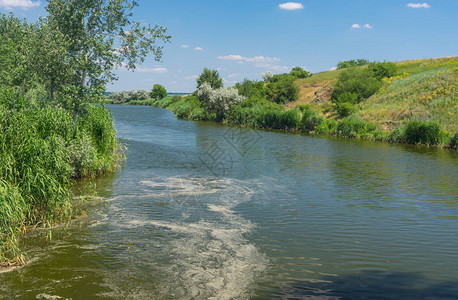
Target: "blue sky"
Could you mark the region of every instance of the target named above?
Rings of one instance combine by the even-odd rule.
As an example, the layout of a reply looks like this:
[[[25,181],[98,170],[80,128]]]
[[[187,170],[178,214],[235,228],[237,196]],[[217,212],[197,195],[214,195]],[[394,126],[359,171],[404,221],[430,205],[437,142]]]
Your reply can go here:
[[[306,0],[293,2],[268,0],[237,0],[197,1],[182,0],[150,1],[140,0],[140,5],[135,12],[135,19],[152,24],[159,24],[168,28],[168,33],[172,35],[171,43],[165,45],[162,63],[155,62],[152,57],[134,72],[118,70],[119,80],[108,86],[109,91],[140,89],[150,90],[155,82],[164,85],[169,92],[190,92],[195,90],[195,78],[206,67],[219,70],[226,86],[230,86],[245,79],[261,79],[261,73],[268,71],[275,73],[288,72],[293,66],[301,66],[314,73],[329,70],[340,61],[360,58],[395,61],[411,59],[458,55],[458,0],[429,0],[425,1],[405,0]],[[12,11],[18,16],[33,21],[40,15],[45,15],[45,1],[25,0],[0,0],[0,12]]]

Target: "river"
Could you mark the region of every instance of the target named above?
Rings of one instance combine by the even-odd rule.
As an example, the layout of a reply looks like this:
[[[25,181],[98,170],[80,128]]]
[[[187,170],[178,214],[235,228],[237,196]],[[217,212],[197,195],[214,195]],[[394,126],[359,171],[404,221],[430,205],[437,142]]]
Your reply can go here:
[[[0,298],[9,299],[320,299],[458,299],[458,157],[456,153],[442,149],[364,141],[316,137],[301,134],[233,127],[214,123],[177,120],[170,111],[152,107],[111,105],[118,134],[128,148],[126,161],[118,173],[97,179],[93,185],[81,181],[80,185],[97,192],[104,199],[86,203],[84,216],[54,230],[52,240],[47,243],[43,233],[32,233],[22,240],[22,246],[29,261],[27,266],[0,275]]]

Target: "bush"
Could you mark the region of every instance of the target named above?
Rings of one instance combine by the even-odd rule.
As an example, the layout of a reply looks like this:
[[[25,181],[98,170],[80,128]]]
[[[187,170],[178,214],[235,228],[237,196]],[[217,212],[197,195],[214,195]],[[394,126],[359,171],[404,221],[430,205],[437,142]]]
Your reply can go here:
[[[249,98],[257,98],[261,97],[265,93],[264,88],[264,82],[260,81],[253,80],[253,81],[246,79],[244,81],[240,83],[236,83],[235,88],[237,88],[239,95]]]
[[[295,101],[299,95],[299,89],[295,83],[295,77],[288,74],[279,74],[274,76],[270,78],[268,83],[266,86],[266,95],[268,100],[279,104],[283,104]]]
[[[320,134],[332,134],[336,132],[337,128],[337,121],[332,119],[324,119],[324,121],[320,123],[320,124],[316,126],[315,131]]]
[[[231,88],[223,88],[213,89],[208,82],[204,82],[200,87],[197,93],[197,97],[201,102],[204,109],[209,113],[216,113],[216,120],[219,121],[223,120],[227,111],[231,109],[231,107],[245,100],[245,97],[239,95],[237,89]]]
[[[458,149],[458,132],[455,133],[455,134],[450,140],[449,144],[450,148],[454,149]]]
[[[340,102],[336,104],[336,110],[340,118],[345,118],[353,114],[356,110],[355,106],[352,103],[348,102]]]
[[[301,130],[310,131],[315,131],[316,128],[321,125],[324,121],[323,117],[319,116],[318,113],[314,111],[307,107],[303,108],[304,107],[301,107],[303,114],[301,122],[300,127]]]
[[[373,62],[368,65],[368,69],[373,75],[373,76],[379,80],[381,80],[386,77],[387,78],[392,77],[396,74],[397,70],[397,65],[391,62]]]
[[[344,119],[337,124],[337,133],[339,136],[351,138],[363,136],[367,133],[371,131],[375,130],[375,126],[366,124],[364,121],[358,118],[354,117],[350,117],[345,119]]]
[[[404,138],[407,143],[412,144],[420,144],[435,145],[441,143],[441,130],[440,126],[437,122],[433,121],[412,121],[405,125],[404,134]]]
[[[357,60],[351,60],[340,62],[337,65],[337,69],[350,68],[350,67],[361,66],[369,64],[369,61],[365,59],[359,59]]]
[[[300,67],[294,67],[290,72],[289,74],[299,79],[301,79],[306,78],[311,76],[311,73],[310,73],[302,68]]]
[[[363,100],[368,98],[377,92],[382,86],[382,82],[375,77],[374,78],[374,74],[366,69],[352,68],[342,71],[339,77],[339,79],[334,88],[331,98],[332,102],[336,103],[340,103],[348,101],[352,103],[358,103]]]

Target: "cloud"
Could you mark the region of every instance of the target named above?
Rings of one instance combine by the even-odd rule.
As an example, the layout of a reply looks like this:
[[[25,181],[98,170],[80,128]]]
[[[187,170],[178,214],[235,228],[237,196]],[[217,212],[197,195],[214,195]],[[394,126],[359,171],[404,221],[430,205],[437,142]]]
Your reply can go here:
[[[288,3],[283,3],[279,5],[279,8],[285,10],[296,10],[303,9],[304,7],[304,5],[300,3],[294,2],[286,2]]]
[[[16,8],[21,8],[26,10],[31,8],[40,6],[40,1],[32,2],[34,1],[28,0],[0,0],[0,7],[2,7],[8,9]]]
[[[427,3],[411,3],[407,4],[407,7],[414,8],[427,8],[425,9],[432,7]]]
[[[357,29],[364,28],[368,29],[372,29],[373,27],[372,25],[368,24],[362,25],[358,24],[354,24],[353,23],[352,28]]]
[[[180,46],[182,47],[180,48],[185,48],[185,49],[189,48],[189,45],[184,44]]]
[[[204,49],[200,47],[195,47],[194,50],[198,51],[202,51]]]
[[[235,78],[240,76],[242,75],[237,73],[233,73],[227,76],[229,78]]]
[[[331,71],[337,70],[337,67],[332,67],[328,70]]]
[[[193,76],[188,76],[184,77],[184,79],[188,80],[195,79],[196,79],[200,76],[196,75],[191,75]]]
[[[258,63],[267,62],[276,62],[281,60],[279,58],[271,57],[260,56],[248,57],[243,57],[245,56],[231,54],[231,55],[222,56],[218,56],[217,59],[222,60],[238,61],[239,63],[248,62]]]
[[[262,68],[265,68],[276,71],[288,71],[290,68],[287,66],[278,65],[274,65],[267,63],[255,63],[254,66]]]
[[[168,72],[167,68],[160,67],[158,68],[141,68],[139,67],[135,69],[136,72],[145,73],[155,73],[159,74],[166,73]]]
[[[246,59],[247,58],[240,55],[235,55],[231,54],[231,55],[222,56],[218,56],[217,59],[222,60],[229,60],[238,61],[242,61]]]

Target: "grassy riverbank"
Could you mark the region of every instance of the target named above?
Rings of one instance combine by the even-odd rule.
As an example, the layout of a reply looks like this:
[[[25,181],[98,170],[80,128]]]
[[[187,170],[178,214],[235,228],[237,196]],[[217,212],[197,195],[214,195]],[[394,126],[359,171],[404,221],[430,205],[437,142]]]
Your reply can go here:
[[[378,85],[376,92],[367,98],[343,104],[332,98],[335,88],[343,77],[350,72],[363,72],[368,66],[355,67],[353,71],[346,69],[318,73],[303,79],[296,79],[295,84],[299,89],[297,100],[281,105],[259,95],[250,96],[240,103],[233,105],[225,113],[223,119],[218,119],[214,112],[210,112],[196,96],[182,97],[169,97],[159,100],[152,99],[127,103],[137,105],[150,105],[169,109],[179,118],[195,120],[213,120],[251,127],[302,131],[314,134],[327,134],[345,137],[377,140],[404,143],[438,145],[444,147],[456,148],[458,141],[458,57],[449,57],[445,58],[413,60],[395,63],[396,71],[392,76],[380,78],[379,82],[373,81]]]
[[[85,113],[80,116],[75,125],[73,113],[55,102],[41,102],[24,98],[21,94],[3,89],[0,93],[0,255],[0,267],[24,262],[18,243],[18,238],[31,226],[51,228],[55,223],[69,220],[73,213],[71,186],[73,178],[93,176],[116,169],[120,160],[119,144],[113,124],[111,114],[103,105],[90,104],[85,107]]]

